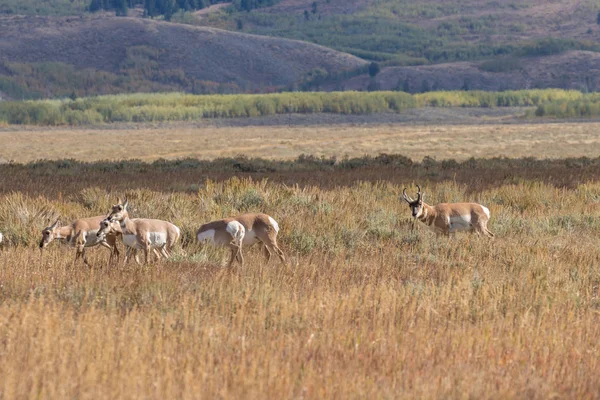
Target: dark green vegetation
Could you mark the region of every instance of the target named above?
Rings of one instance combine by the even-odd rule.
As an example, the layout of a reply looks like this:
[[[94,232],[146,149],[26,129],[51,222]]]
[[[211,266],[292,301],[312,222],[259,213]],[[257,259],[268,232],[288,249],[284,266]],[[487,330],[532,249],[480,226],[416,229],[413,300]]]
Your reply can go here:
[[[5,0],[0,1],[0,14],[6,14],[10,15],[15,14],[34,15],[55,16],[59,15],[63,16],[68,15],[75,15],[84,13],[89,6],[90,0]]]
[[[402,92],[328,92],[288,93],[257,95],[218,95],[200,96],[178,93],[105,96],[78,99],[13,102],[0,102],[0,121],[8,124],[71,125],[118,122],[187,121],[208,118],[249,117],[293,113],[369,114],[387,112],[400,112],[406,109],[418,107],[474,107],[539,106],[556,100],[565,101],[581,99],[585,96],[581,92],[557,90],[525,90],[493,93],[477,91],[463,92],[432,92],[414,95]]]

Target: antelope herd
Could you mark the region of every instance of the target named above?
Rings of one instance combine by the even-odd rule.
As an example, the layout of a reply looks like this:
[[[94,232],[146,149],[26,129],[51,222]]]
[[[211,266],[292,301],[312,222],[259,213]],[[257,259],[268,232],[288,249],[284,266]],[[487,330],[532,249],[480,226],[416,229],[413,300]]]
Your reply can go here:
[[[126,198],[113,205],[108,215],[78,219],[68,225],[60,226],[58,219],[51,225],[42,230],[42,238],[39,246],[42,251],[55,239],[63,240],[76,249],[75,262],[81,257],[85,265],[90,265],[86,256],[86,248],[100,245],[110,250],[110,262],[120,256],[117,244],[119,237],[126,248],[125,265],[133,252],[136,263],[141,264],[136,251],[143,250],[145,257],[145,263],[149,263],[151,254],[155,255],[157,260],[170,258],[172,249],[181,237],[181,230],[171,222],[161,220],[140,218],[130,218],[128,210],[129,202]],[[236,260],[244,266],[243,247],[250,247],[257,243],[262,248],[268,262],[274,252],[285,265],[287,259],[276,241],[280,226],[271,216],[261,213],[249,213],[234,217],[217,220],[201,225],[196,234],[196,239],[200,244],[208,243],[218,247],[228,247],[231,251],[228,267]],[[495,236],[486,228],[491,215],[489,209],[481,204],[473,203],[442,203],[432,206],[425,203],[421,188],[417,185],[417,200],[407,196],[405,187],[401,196],[409,205],[413,218],[424,223],[438,236],[442,235],[446,236],[461,231],[473,232],[491,238]],[[0,232],[0,245],[4,238]]]

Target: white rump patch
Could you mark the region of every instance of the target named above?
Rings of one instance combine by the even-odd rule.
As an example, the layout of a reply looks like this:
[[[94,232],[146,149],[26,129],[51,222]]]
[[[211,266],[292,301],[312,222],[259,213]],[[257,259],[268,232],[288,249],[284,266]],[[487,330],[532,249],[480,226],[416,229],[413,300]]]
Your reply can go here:
[[[210,243],[214,243],[214,237],[215,231],[216,230],[212,229],[206,231],[198,233],[197,235],[197,239],[200,243],[201,242],[209,241]]]
[[[167,242],[167,233],[165,232],[148,232],[147,237],[151,248],[152,247],[160,247],[158,248],[165,246]]]
[[[1,232],[0,233],[0,242],[1,244],[3,240],[3,236]]]
[[[245,233],[245,229],[244,227],[240,222],[236,221],[232,221],[228,223],[226,227],[226,231],[232,236],[233,240],[234,243],[238,244],[242,244],[244,240]]]
[[[268,218],[275,231],[278,233],[279,231],[279,226],[277,222],[271,217],[269,216]]]
[[[484,206],[481,206],[485,214],[486,214],[489,220],[490,217],[490,212],[488,208]]]
[[[471,214],[466,214],[468,215],[454,216],[449,218],[449,226],[450,224],[449,231],[451,232],[464,231],[468,231],[472,229],[471,222]]]

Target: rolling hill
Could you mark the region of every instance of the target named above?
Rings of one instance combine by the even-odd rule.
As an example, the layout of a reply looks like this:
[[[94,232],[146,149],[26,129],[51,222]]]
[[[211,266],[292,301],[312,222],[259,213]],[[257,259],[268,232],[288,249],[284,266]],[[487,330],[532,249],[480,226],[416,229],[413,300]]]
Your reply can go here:
[[[473,90],[496,91],[543,88],[559,88],[585,91],[600,91],[600,53],[587,51],[568,51],[560,54],[544,56],[512,58],[501,58],[491,62],[459,62],[407,67],[398,66],[384,67],[376,77],[372,78],[365,74],[342,80],[338,82],[322,85],[323,90],[341,89],[346,90],[401,90],[413,93],[435,90]]]
[[[59,17],[14,16],[0,18],[0,91],[18,93],[15,86],[25,87],[28,92],[22,97],[32,97],[36,90],[41,98],[68,94],[74,91],[79,95],[106,93],[161,90],[220,91],[252,91],[273,89],[290,85],[316,69],[333,72],[360,67],[367,62],[356,57],[314,44],[292,40],[225,31],[219,29],[179,24],[147,19],[99,16]]]
[[[71,9],[77,16],[9,15],[0,18],[0,98],[42,98],[116,93],[178,90],[196,93],[229,93],[270,91],[294,88],[305,90],[359,90],[392,89],[416,92],[437,89],[471,89],[494,90],[551,87],[596,90],[600,88],[596,72],[600,70],[600,29],[597,23],[600,2],[587,0],[425,0],[418,2],[404,0],[275,0],[273,6],[240,12],[224,4],[194,12],[176,12],[171,22],[142,18],[142,8],[129,10],[129,17],[115,17],[106,12],[93,14],[83,12],[85,1],[53,0],[56,7],[40,9],[38,14],[47,14],[53,10],[62,15]],[[374,79],[367,75],[368,62],[378,62],[381,72]],[[31,15],[39,11],[30,7],[25,10]]]

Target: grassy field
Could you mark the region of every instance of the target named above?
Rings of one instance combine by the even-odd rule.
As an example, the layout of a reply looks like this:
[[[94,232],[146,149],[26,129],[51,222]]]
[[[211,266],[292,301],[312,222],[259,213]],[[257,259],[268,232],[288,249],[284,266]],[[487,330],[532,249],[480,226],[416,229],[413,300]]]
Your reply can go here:
[[[0,165],[0,228],[10,240],[0,253],[0,354],[0,391],[5,398],[39,397],[44,398],[391,398],[508,398],[593,398],[598,391],[600,317],[598,312],[600,208],[599,159],[534,162],[530,160],[482,160],[460,164],[415,164],[399,158],[338,167],[272,164],[273,173],[240,173],[217,162],[200,166],[171,163],[140,164],[108,163],[86,166],[70,162]],[[135,216],[169,219],[182,228],[183,240],[171,261],[147,266],[107,266],[107,250],[90,249],[91,269],[72,264],[74,250],[55,244],[42,257],[37,246],[40,229],[59,215],[65,222],[77,216],[102,214],[126,190]],[[194,232],[203,221],[247,211],[266,211],[281,224],[280,242],[291,263],[265,265],[256,248],[246,252],[246,268],[223,269],[224,252],[193,245]],[[470,200],[489,206],[494,242],[468,234],[440,240],[419,224],[413,227],[407,206],[397,199],[403,187],[420,183],[430,202]],[[248,160],[247,170],[265,168],[269,163]]]
[[[433,155],[438,159],[451,159],[463,160],[470,157],[525,157],[534,155],[539,158],[594,157],[600,153],[599,123],[583,123],[495,124],[477,125],[428,125],[422,126],[395,124],[374,125],[284,126],[228,126],[180,124],[153,127],[149,125],[119,125],[88,129],[74,128],[13,128],[0,130],[0,138],[4,144],[0,152],[0,159],[27,162],[43,159],[71,158],[85,161],[135,159],[150,161],[161,158],[170,159],[193,157],[208,159],[243,155],[272,159],[292,159],[304,154],[331,157],[374,155],[381,153],[399,153],[416,160]],[[495,121],[484,117],[481,122]]]

